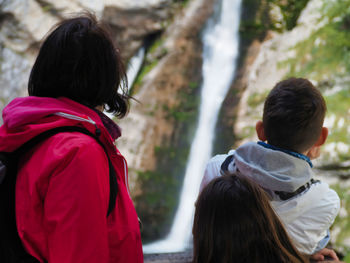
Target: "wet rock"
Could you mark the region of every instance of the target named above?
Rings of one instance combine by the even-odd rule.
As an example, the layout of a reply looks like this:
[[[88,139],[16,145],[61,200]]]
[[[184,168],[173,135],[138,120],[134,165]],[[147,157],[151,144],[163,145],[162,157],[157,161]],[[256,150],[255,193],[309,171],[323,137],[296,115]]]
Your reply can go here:
[[[171,5],[170,3],[163,3],[157,6],[152,6],[148,8],[140,7],[129,9],[122,9],[116,6],[105,6],[102,17],[105,22],[110,25],[115,37],[116,41],[121,48],[122,52],[124,58],[129,59],[144,43],[148,36],[159,33],[164,30],[167,24],[166,21],[170,19]]]

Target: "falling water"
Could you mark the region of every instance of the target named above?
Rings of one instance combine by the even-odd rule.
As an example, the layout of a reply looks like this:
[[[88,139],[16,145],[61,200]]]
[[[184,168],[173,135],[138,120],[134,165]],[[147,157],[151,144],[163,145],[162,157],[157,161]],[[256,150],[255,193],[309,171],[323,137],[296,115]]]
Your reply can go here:
[[[141,67],[142,66],[145,54],[145,48],[143,47],[141,47],[136,54],[130,60],[128,64],[127,71],[128,86],[131,88]],[[114,117],[114,115],[105,111],[104,110],[104,114],[106,114],[109,118],[113,119]]]
[[[135,56],[132,57],[129,62],[127,71],[127,75],[129,87],[133,87],[132,86],[139,71],[142,65],[144,59],[145,53],[145,48],[143,47],[141,47]]]
[[[201,93],[201,101],[198,125],[194,139],[192,143],[179,205],[171,230],[167,237],[163,240],[152,243],[144,246],[144,253],[150,253],[175,252],[185,250],[189,245],[191,237],[191,231],[194,208],[194,203],[198,194],[200,184],[206,164],[212,153],[212,147],[215,128],[219,111],[224,98],[231,84],[235,72],[239,37],[238,31],[240,19],[240,10],[241,0],[221,0],[218,14],[209,20],[203,33],[203,81]]]

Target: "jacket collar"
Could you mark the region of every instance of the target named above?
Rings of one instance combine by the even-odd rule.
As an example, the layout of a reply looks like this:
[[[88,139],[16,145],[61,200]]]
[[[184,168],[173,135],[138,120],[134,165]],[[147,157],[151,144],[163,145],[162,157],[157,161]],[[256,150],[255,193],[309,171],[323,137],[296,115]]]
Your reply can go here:
[[[106,115],[100,111],[96,109],[94,109],[94,110],[99,116],[104,126],[107,130],[111,136],[113,140],[114,140],[118,139],[121,135],[121,128],[112,120]]]
[[[277,147],[270,144],[264,143],[266,142],[259,141],[258,144],[266,148],[274,150],[283,152],[300,159],[305,161],[309,164],[312,169],[313,165],[310,159],[310,158],[305,155],[292,151]]]

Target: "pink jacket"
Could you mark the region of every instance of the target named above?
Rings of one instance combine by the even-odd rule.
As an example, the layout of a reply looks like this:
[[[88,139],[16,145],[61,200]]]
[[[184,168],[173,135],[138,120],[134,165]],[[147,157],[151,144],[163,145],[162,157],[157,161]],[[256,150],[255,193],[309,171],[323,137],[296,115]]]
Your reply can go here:
[[[137,215],[128,191],[127,165],[125,160],[113,144],[116,138],[112,138],[106,129],[97,113],[82,105],[66,98],[52,98],[26,97],[13,100],[3,111],[4,125],[0,127],[0,151],[12,151],[33,137],[46,130],[61,126],[82,126],[94,134],[97,126],[101,131],[100,139],[105,146],[117,174],[118,194],[115,208],[110,215],[106,218],[109,201],[109,177],[108,160],[102,147],[90,136],[76,132],[72,133],[60,133],[53,136],[36,146],[22,158],[16,186],[16,216],[18,232],[23,243],[28,252],[42,262],[46,261],[50,263],[138,263],[143,262],[142,246]]]

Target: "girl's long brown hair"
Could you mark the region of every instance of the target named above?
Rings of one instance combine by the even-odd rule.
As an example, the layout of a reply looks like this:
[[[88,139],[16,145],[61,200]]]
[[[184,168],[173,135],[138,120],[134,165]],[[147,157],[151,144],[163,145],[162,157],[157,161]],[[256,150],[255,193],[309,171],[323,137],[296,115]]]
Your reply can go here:
[[[194,258],[192,263],[227,263],[231,262],[240,263],[246,262],[252,263],[256,262],[263,263],[285,262],[292,263],[303,263],[308,262],[296,249],[292,243],[279,219],[271,207],[266,193],[258,186],[247,179],[239,177],[234,175],[218,177],[204,188],[197,200],[193,229]]]

